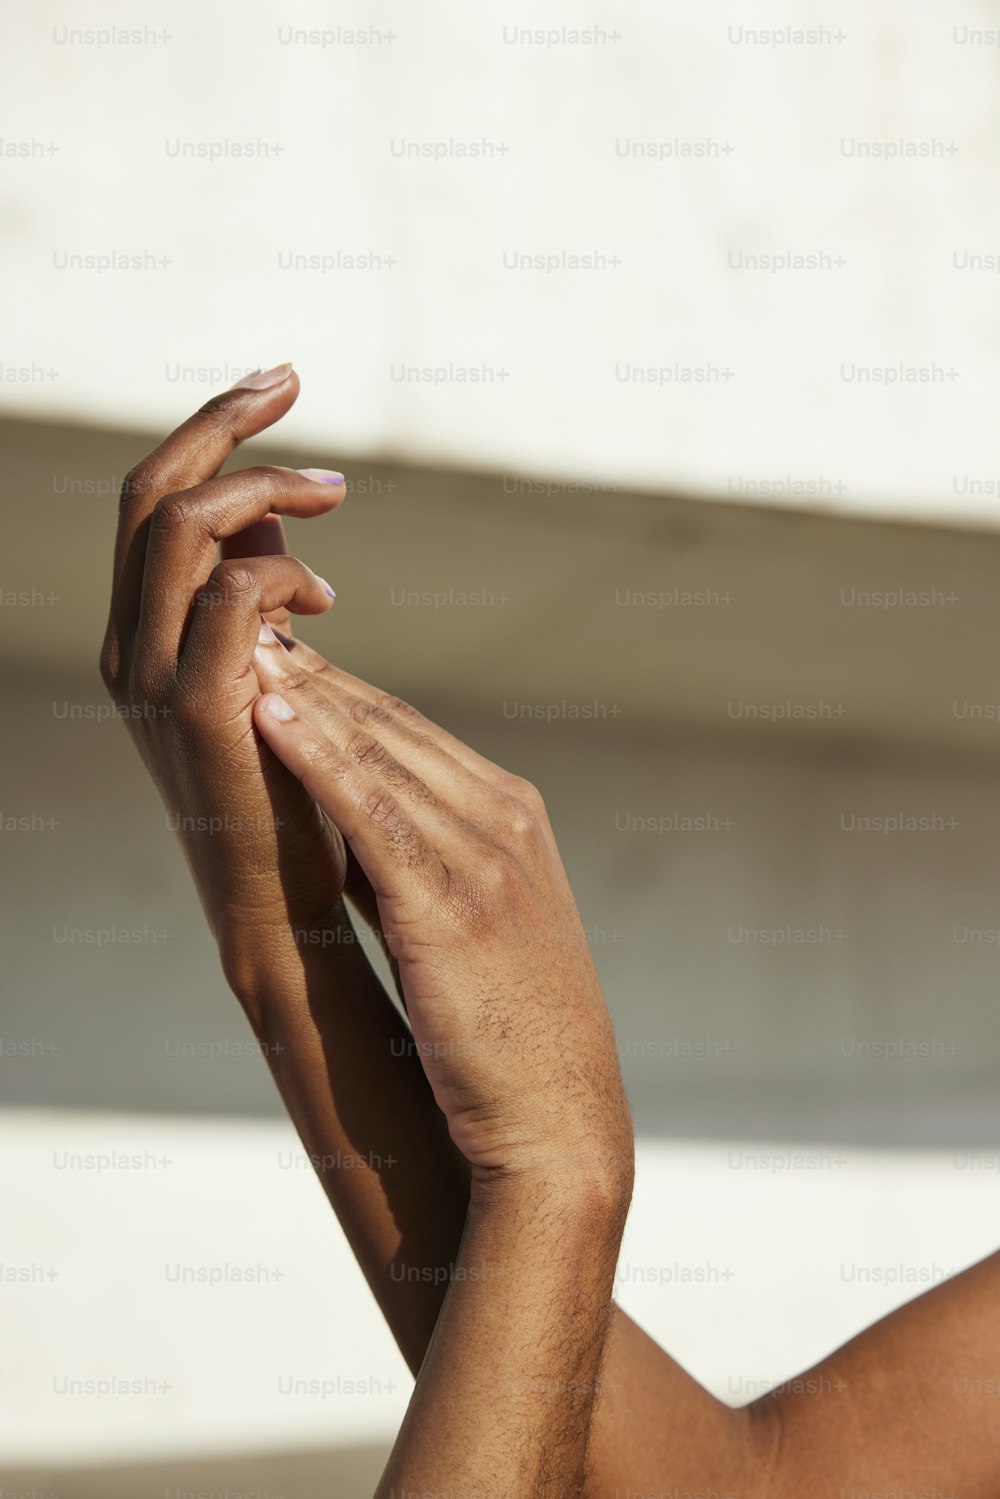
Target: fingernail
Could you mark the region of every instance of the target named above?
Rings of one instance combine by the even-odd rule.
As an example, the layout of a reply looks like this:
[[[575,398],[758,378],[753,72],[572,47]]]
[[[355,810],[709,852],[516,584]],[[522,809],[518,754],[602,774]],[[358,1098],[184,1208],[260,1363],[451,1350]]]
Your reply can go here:
[[[230,389],[246,389],[256,391],[272,388],[287,379],[293,368],[292,363],[285,363],[263,372],[259,371],[245,377],[234,384]]]
[[[313,576],[331,599],[335,598],[335,592],[326,580],[313,572]]]
[[[344,474],[335,471],[331,471],[320,468],[303,468],[296,471],[311,481],[332,485],[340,485],[345,483]]]
[[[267,621],[262,618],[258,638],[259,643],[264,644],[279,644],[278,639],[270,625]]]
[[[286,722],[294,719],[296,715],[290,705],[279,694],[269,693],[262,698],[262,710],[278,721]]]

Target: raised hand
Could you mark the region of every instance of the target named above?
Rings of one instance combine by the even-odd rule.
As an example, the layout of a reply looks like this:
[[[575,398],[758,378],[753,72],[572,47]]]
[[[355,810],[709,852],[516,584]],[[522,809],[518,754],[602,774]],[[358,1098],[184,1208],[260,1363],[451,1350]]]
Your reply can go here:
[[[255,669],[265,693],[253,706],[259,733],[341,832],[373,888],[386,941],[395,958],[418,1053],[456,1144],[480,1178],[536,1173],[569,1189],[583,1177],[628,1197],[632,1168],[632,1136],[610,1019],[541,798],[533,786],[490,763],[406,704],[331,666],[264,641],[255,655]]]
[[[280,515],[320,516],[342,502],[345,492],[342,476],[326,471],[255,467],[221,477],[219,468],[240,442],[272,425],[291,407],[300,389],[296,374],[286,364],[213,398],[132,469],[123,485],[110,616],[101,657],[101,673],[163,798],[170,824],[179,834],[231,982],[238,990],[249,985],[260,954],[271,964],[287,948],[292,928],[326,920],[340,896],[345,874],[344,845],[308,793],[254,732],[252,709],[260,690],[251,664],[264,616],[287,629],[290,613],[317,614],[331,607],[333,591],[302,562],[285,554]]]

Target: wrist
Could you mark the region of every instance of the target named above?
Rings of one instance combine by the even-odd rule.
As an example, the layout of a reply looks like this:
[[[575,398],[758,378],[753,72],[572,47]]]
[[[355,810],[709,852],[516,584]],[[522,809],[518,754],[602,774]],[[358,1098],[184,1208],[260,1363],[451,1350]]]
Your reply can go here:
[[[621,1238],[631,1201],[634,1173],[631,1149],[626,1153],[542,1153],[497,1167],[472,1166],[470,1178],[470,1209],[484,1216],[552,1217],[562,1223],[575,1221],[596,1233],[603,1231],[609,1237]]]
[[[518,1201],[541,1195],[555,1205],[589,1205],[602,1219],[625,1220],[631,1200],[634,1178],[634,1138],[631,1116],[623,1089],[619,1086],[617,1103],[609,1103],[604,1115],[593,1118],[589,1129],[583,1127],[579,1109],[575,1111],[576,1128],[541,1131],[538,1139],[524,1144],[510,1144],[491,1151],[488,1159],[470,1162],[472,1191],[485,1203],[496,1199]],[[501,1139],[510,1132],[502,1127],[498,1132]]]

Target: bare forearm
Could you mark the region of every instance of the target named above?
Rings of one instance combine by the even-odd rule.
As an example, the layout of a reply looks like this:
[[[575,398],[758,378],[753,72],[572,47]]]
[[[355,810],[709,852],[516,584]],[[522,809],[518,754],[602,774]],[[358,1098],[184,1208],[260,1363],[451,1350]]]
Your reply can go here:
[[[414,1374],[420,1368],[451,1279],[458,1277],[459,1251],[469,1199],[469,1170],[451,1141],[404,1024],[369,965],[343,911],[324,930],[301,934],[290,954],[244,954],[235,983],[294,1124],[399,1347]],[[748,1413],[723,1406],[655,1344],[618,1308],[614,1306],[592,1426],[590,1466],[585,1492],[597,1499],[664,1486],[665,1480],[694,1489],[713,1485],[721,1492],[752,1466],[762,1439]]]
[[[342,905],[327,924],[229,959],[226,968],[262,1048],[290,1116],[381,1309],[412,1372],[420,1367],[444,1294],[443,1279],[458,1247],[468,1203],[468,1168],[452,1144],[412,1046],[410,1034],[368,962]]]
[[[387,1496],[400,1490],[491,1496],[562,1496],[582,1493],[592,1414],[611,1311],[611,1290],[624,1218],[624,1202],[619,1193],[581,1181],[555,1189],[551,1180],[507,1183],[481,1197],[475,1188],[455,1270],[414,1394],[377,1495]]]

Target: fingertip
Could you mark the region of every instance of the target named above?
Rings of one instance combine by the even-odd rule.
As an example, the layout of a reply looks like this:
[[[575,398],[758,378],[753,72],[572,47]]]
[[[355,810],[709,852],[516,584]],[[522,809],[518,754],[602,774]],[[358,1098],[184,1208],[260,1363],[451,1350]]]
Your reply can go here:
[[[335,601],[336,596],[335,591],[327,581],[317,574],[313,573],[326,598],[327,608]]]
[[[345,500],[347,492],[345,476],[341,472],[312,467],[294,470],[300,477],[304,478],[322,492],[324,505],[331,510],[338,507]]]
[[[336,595],[330,584],[311,569],[307,569],[313,586],[312,591],[308,593],[297,594],[288,605],[291,613],[317,615],[326,613],[334,603]]]
[[[294,372],[292,362],[285,362],[266,371],[258,369],[243,377],[233,384],[229,389],[243,391],[258,392],[276,388],[285,383]]]
[[[335,489],[342,489],[346,491],[346,485],[345,476],[339,472],[316,467],[297,468],[296,472],[313,482],[323,484]]]

